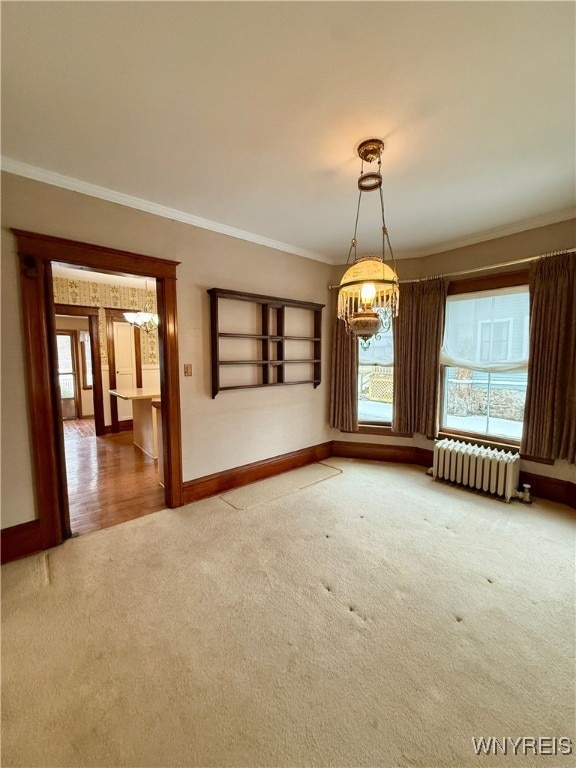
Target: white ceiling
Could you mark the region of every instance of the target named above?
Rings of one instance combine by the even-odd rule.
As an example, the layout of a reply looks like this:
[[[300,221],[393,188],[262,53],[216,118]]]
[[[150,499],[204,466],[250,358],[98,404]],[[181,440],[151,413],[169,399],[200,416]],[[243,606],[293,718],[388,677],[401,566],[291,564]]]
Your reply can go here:
[[[354,148],[364,138],[377,135],[387,142],[382,164],[387,223],[396,256],[418,256],[573,217],[575,200],[575,3],[567,2],[54,2],[2,2],[2,140],[3,168],[333,263],[344,263],[353,231],[360,164]],[[358,254],[380,247],[378,202],[374,193],[362,202]]]

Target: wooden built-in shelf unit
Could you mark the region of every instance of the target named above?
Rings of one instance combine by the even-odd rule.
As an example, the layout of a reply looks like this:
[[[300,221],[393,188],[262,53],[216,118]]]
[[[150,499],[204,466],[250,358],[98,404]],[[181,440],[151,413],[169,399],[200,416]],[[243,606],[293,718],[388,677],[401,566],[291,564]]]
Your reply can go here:
[[[315,388],[321,383],[321,343],[322,309],[326,305],[215,288],[209,289],[211,309],[212,399],[221,391],[283,385],[312,384]]]

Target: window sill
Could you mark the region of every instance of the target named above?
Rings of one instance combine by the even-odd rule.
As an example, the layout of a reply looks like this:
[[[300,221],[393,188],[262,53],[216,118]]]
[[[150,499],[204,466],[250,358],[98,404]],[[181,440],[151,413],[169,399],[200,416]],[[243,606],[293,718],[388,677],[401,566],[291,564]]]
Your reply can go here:
[[[519,453],[520,445],[520,441],[508,440],[503,439],[495,440],[468,433],[455,431],[440,431],[438,435],[438,439],[457,439],[478,445],[491,448],[511,451]],[[390,424],[373,424],[365,422],[360,424],[356,431],[340,430],[348,434],[361,434],[377,436],[400,437],[404,438],[414,436],[410,434],[397,433],[393,431]],[[555,461],[542,458],[521,455],[521,460],[548,465],[554,465]]]
[[[356,432],[361,434],[384,435],[393,435],[391,425],[383,423],[382,424],[370,423],[359,423]]]
[[[469,433],[454,431],[439,431],[438,439],[446,438],[459,439],[475,444],[497,449],[510,450],[520,453],[520,441],[508,440],[510,441],[502,440],[496,441]],[[521,460],[553,466],[556,462],[553,460],[520,454]]]
[[[447,438],[457,439],[491,448],[519,451],[520,445],[520,441],[503,438],[492,438],[489,436],[483,436],[456,430],[440,430],[438,434],[439,439]]]
[[[379,423],[381,424],[373,423],[363,422],[358,424],[358,429],[352,433],[357,434],[376,435],[383,436],[406,437],[412,437],[412,434],[402,434],[393,431],[390,423]]]

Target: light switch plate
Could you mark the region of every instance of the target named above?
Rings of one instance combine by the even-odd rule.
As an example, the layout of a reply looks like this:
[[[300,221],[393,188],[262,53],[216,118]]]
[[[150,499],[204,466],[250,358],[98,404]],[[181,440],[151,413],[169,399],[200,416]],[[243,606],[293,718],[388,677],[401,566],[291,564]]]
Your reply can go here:
[[[192,364],[191,364],[187,363],[189,364],[184,364],[184,376],[192,376]]]

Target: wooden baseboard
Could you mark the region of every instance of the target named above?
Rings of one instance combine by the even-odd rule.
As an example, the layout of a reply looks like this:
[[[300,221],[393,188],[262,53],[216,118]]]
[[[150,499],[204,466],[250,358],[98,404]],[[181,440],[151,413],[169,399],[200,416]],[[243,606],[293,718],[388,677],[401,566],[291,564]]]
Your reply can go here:
[[[117,434],[123,431],[129,431],[133,430],[133,421],[131,418],[130,420],[118,421],[118,431],[116,432],[113,431],[113,425],[105,425],[105,434]]]
[[[185,504],[222,493],[305,465],[323,460],[333,455],[332,442],[327,442],[293,452],[203,477],[182,483],[182,503]]]
[[[531,485],[531,495],[536,498],[540,498],[568,505],[572,508],[576,509],[576,484],[571,482],[522,471],[520,473],[520,484],[525,483]]]
[[[327,459],[332,456],[419,465],[425,467],[433,466],[433,450],[408,446],[400,446],[340,441],[324,443],[183,483],[182,488],[182,505],[211,496],[309,464]],[[58,542],[50,541],[39,519],[1,530],[1,563],[9,562],[55,546]],[[555,501],[576,509],[576,483],[565,481],[521,471],[520,482],[530,484],[533,497]]]
[[[567,482],[566,493],[566,504],[572,508],[576,510],[576,483]]]
[[[387,445],[382,444],[362,443],[343,441],[333,441],[333,455],[345,458],[354,458],[398,463],[415,464],[428,467],[432,466],[433,460],[433,450],[409,446]]]
[[[0,534],[1,548],[1,562],[2,564],[25,557],[40,551],[46,548],[45,536],[39,519],[23,523],[15,526],[3,529]]]
[[[414,447],[340,441],[333,441],[333,455],[345,458],[355,458],[380,461],[414,464],[431,467],[433,463],[433,451],[428,449]],[[520,472],[520,483],[526,483],[531,485],[531,492],[534,497],[562,503],[576,509],[576,484],[571,482],[526,472]]]

